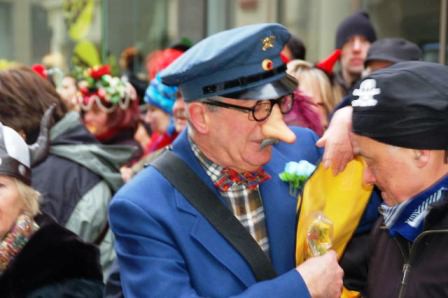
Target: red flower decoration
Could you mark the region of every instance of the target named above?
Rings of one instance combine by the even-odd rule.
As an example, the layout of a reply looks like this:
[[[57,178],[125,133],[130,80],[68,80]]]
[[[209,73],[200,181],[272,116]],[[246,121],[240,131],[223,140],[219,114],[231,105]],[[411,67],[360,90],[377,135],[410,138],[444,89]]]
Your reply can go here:
[[[35,64],[33,65],[32,66],[32,70],[36,73],[41,77],[45,79],[47,79],[48,78],[47,71],[44,65],[40,64]]]
[[[97,80],[101,79],[102,76],[107,75],[111,75],[110,65],[104,65],[103,66],[99,66],[89,69],[88,74],[91,77],[95,80]]]

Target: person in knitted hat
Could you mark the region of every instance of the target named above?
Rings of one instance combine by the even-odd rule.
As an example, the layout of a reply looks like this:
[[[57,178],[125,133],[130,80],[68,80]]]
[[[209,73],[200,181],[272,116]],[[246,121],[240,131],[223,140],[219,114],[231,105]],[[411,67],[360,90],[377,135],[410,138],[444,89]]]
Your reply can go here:
[[[176,137],[178,133],[175,129],[173,115],[173,108],[176,98],[178,92],[178,88],[174,86],[167,86],[161,82],[160,76],[156,76],[150,83],[146,91],[144,98],[145,101],[148,105],[147,111],[145,117],[145,121],[150,125],[152,132],[151,139],[145,151],[145,155],[155,151],[171,143]]]
[[[346,279],[357,277],[360,283],[352,282],[353,289],[363,292],[363,296],[374,297],[443,297],[448,291],[448,274],[445,269],[448,265],[446,250],[448,241],[448,67],[439,64],[417,61],[405,61],[375,72],[362,80],[352,94],[353,118],[353,143],[356,153],[364,159],[367,167],[364,173],[364,182],[376,185],[380,190],[384,201],[380,207],[381,216],[377,222],[368,241],[359,239],[365,244],[370,242],[370,246],[360,245],[369,251],[368,260],[357,265],[354,271],[346,270]]]
[[[348,94],[360,77],[364,68],[364,61],[371,43],[373,43],[376,39],[376,35],[375,30],[370,21],[368,13],[363,11],[359,11],[344,19],[339,25],[336,34],[336,49],[341,49],[340,65],[341,67],[340,72],[337,73],[335,79],[336,83],[340,85],[345,92],[345,94]]]

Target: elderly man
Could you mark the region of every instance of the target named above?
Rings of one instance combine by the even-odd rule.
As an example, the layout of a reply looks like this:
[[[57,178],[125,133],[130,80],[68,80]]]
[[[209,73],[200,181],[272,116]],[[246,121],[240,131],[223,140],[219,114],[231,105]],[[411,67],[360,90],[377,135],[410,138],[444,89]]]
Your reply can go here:
[[[369,15],[365,12],[359,11],[348,17],[341,22],[337,29],[336,36],[336,48],[341,50],[340,64],[341,68],[340,72],[336,73],[335,79],[336,83],[340,85],[345,94],[349,94],[353,87],[357,82],[359,80],[364,69],[364,61],[366,58],[367,52],[370,46],[376,39],[376,35],[375,30],[369,19]]]
[[[289,193],[287,183],[281,181],[278,175],[288,161],[303,159],[315,164],[322,154],[314,144],[317,138],[310,130],[296,128],[292,130],[285,125],[281,115],[290,111],[292,102],[289,95],[298,84],[285,73],[286,68],[280,57],[280,53],[290,35],[286,28],[278,24],[260,24],[233,29],[210,36],[193,47],[161,73],[163,83],[170,85],[179,85],[187,105],[188,127],[164,154],[119,191],[110,207],[110,223],[117,240],[116,249],[119,259],[123,290],[126,297],[231,297],[338,297],[342,284],[342,271],[338,265],[333,251],[309,260],[296,268],[294,264],[294,247],[296,212],[296,197]]]
[[[363,157],[367,166],[364,176],[365,182],[374,184],[380,189],[384,202],[379,209],[382,214],[370,236],[370,240],[357,248],[362,250],[368,242],[370,246],[366,253],[368,268],[357,264],[346,271],[346,286],[362,292],[369,297],[446,297],[448,293],[447,273],[448,259],[446,252],[448,241],[448,117],[448,70],[446,66],[427,62],[412,61],[398,63],[388,68],[376,71],[364,79],[352,95],[353,117],[353,140],[355,151]],[[356,247],[356,242],[349,244]]]

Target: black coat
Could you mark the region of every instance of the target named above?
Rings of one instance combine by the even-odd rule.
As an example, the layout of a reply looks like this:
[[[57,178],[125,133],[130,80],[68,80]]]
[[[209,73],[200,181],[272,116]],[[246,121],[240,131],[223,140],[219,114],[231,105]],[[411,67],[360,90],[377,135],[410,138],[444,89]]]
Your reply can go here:
[[[431,208],[425,220],[424,230],[412,243],[399,236],[391,237],[383,226],[383,217],[380,218],[370,236],[365,235],[351,241],[342,259],[341,264],[345,272],[344,281],[345,286],[351,289],[361,291],[365,297],[448,297],[448,256],[447,252],[448,242],[448,191],[444,191],[445,199]]]
[[[26,297],[102,297],[103,284],[101,268],[99,262],[99,254],[97,248],[92,245],[84,243],[72,232],[55,223],[49,216],[39,215],[36,220],[40,227],[10,264],[0,277],[0,298],[12,297],[17,298]]]

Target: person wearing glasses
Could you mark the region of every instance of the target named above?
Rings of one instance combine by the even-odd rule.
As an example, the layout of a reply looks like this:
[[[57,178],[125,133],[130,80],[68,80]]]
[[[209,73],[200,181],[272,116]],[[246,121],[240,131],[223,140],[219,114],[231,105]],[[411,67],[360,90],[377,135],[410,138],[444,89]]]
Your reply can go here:
[[[315,145],[318,137],[309,129],[287,127],[282,117],[293,108],[290,95],[297,86],[297,81],[286,73],[286,67],[279,55],[290,35],[286,28],[278,24],[256,24],[220,32],[201,41],[160,73],[164,84],[179,86],[185,100],[188,126],[175,141],[172,147],[136,176],[116,194],[110,206],[110,224],[116,239],[116,250],[120,266],[121,280],[124,297],[340,297],[343,273],[333,251],[311,259],[296,268],[294,258],[297,196],[289,192],[289,184],[280,180],[279,174],[288,162],[305,160],[316,165],[322,153]],[[166,170],[176,164],[176,160],[186,165],[188,175],[166,176]],[[221,223],[210,214],[222,212],[227,216]],[[198,196],[213,207],[199,208]],[[184,191],[184,186],[179,186],[179,180],[190,186],[190,193]],[[165,168],[161,166],[160,160],[166,161]],[[205,186],[206,192],[200,192],[201,186]]]

